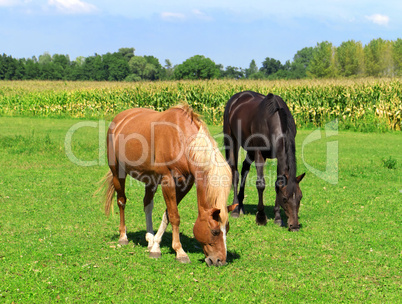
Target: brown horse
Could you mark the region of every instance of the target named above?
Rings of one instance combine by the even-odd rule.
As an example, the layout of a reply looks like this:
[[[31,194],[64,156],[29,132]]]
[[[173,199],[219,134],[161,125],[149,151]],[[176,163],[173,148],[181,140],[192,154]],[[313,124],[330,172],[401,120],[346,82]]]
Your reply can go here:
[[[228,213],[235,208],[226,206],[231,186],[231,172],[229,167],[203,122],[187,105],[181,105],[162,112],[158,112],[148,109],[137,108],[127,110],[117,115],[110,126],[107,135],[107,153],[110,170],[105,178],[105,182],[107,186],[105,207],[105,211],[108,215],[113,197],[117,191],[117,202],[120,213],[120,233],[119,244],[128,244],[124,212],[126,204],[125,187],[125,182],[127,174],[140,181],[145,183],[145,195],[143,199],[147,230],[146,237],[151,257],[161,257],[160,243],[169,221],[172,226],[172,247],[175,251],[177,260],[184,263],[190,262],[189,257],[183,249],[180,241],[179,232],[180,217],[178,211],[178,205],[196,182],[198,209],[198,216],[193,229],[194,236],[202,246],[208,266],[214,265],[219,266],[225,264],[227,255],[226,242],[226,235],[229,229]],[[167,208],[158,231],[154,236],[152,221],[153,198],[159,184],[160,185]]]
[[[255,161],[257,172],[257,179],[256,183],[259,199],[256,217],[256,222],[261,225],[266,225],[267,219],[264,211],[263,192],[265,188],[265,182],[263,169],[266,158],[277,158],[277,180],[275,184],[276,196],[274,211],[275,215],[275,223],[282,225],[280,213],[281,206],[284,210],[288,219],[288,228],[292,231],[299,230],[298,214],[302,194],[299,185],[305,174],[296,177],[295,137],[296,129],[294,120],[286,104],[281,97],[272,94],[264,95],[250,91],[236,93],[227,103],[224,114],[224,134],[226,158],[232,170],[234,193],[234,199],[233,204],[238,205],[231,215],[237,217],[244,212],[243,200],[245,183],[251,164]],[[240,145],[248,152],[241,171],[241,183],[239,193],[237,191],[239,176],[237,168],[238,154]]]

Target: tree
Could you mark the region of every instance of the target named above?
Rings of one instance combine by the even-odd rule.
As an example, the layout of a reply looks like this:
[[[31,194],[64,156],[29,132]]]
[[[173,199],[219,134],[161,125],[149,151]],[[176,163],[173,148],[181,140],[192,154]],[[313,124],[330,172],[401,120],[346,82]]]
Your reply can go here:
[[[334,48],[330,42],[326,41],[317,44],[313,51],[313,57],[310,63],[307,73],[308,76],[314,78],[325,78],[336,77],[335,73],[334,54]]]
[[[153,56],[148,56],[148,59],[144,57],[140,56],[135,56],[130,59],[129,66],[130,71],[131,75],[126,80],[130,81],[147,80],[153,80],[157,79],[158,69],[154,64],[150,63],[151,62],[155,62],[156,65],[157,64],[161,67],[158,60]],[[157,63],[155,61],[155,58],[156,59]]]
[[[290,71],[290,78],[296,79],[300,79],[308,77],[307,76],[307,70],[313,57],[313,48],[311,47],[305,47],[297,52],[294,57],[289,69]]]
[[[31,59],[27,59],[24,61],[25,69],[25,73],[23,79],[27,80],[32,79],[36,79],[38,78],[40,73],[40,69],[38,61],[36,57],[34,55]]]
[[[195,55],[176,67],[174,71],[174,75],[176,79],[217,79],[220,75],[220,68],[210,59],[202,55]]]
[[[267,76],[271,75],[275,73],[283,68],[281,62],[278,60],[271,58],[268,57],[262,62],[262,66],[259,70]]]
[[[399,38],[394,42],[393,46],[393,50],[392,53],[396,71],[396,73],[398,76],[402,76],[402,39],[400,38]]]
[[[223,78],[232,79],[239,79],[244,77],[244,72],[241,68],[229,66],[227,66],[225,70],[222,71],[222,76]]]
[[[94,56],[90,56],[86,58],[84,62],[82,67],[83,71],[83,76],[85,80],[94,80],[98,81],[107,80],[107,75],[106,68],[104,65],[101,55],[95,54]]]
[[[169,80],[173,79],[174,77],[174,72],[172,64],[170,60],[169,59],[165,59],[165,65],[162,72],[160,79]]]
[[[125,58],[127,62],[129,62],[131,58],[135,56],[135,48],[121,48],[118,50],[118,54],[119,53]]]
[[[367,44],[364,48],[365,63],[366,75],[378,77],[383,76],[393,76],[394,74],[393,49],[393,45],[391,41],[387,41],[380,38],[378,39],[374,39]]]
[[[53,79],[69,79],[69,78],[71,71],[70,69],[71,63],[68,55],[63,55],[55,54],[52,56],[52,60],[51,62],[54,66],[54,72]]]
[[[107,72],[107,76],[106,80],[113,81],[121,81],[125,79],[129,74],[129,65],[127,61],[122,54],[117,52],[112,54],[108,53],[102,56],[102,59]]]
[[[51,63],[52,59],[51,55],[47,52],[45,52],[45,53],[39,56],[39,64],[42,64],[43,65]]]
[[[250,62],[249,68],[245,70],[245,74],[246,78],[250,78],[251,76],[252,75],[257,73],[258,72],[258,68],[254,59]]]
[[[0,80],[4,79],[7,80],[19,80],[23,78],[24,72],[24,66],[23,62],[13,58],[12,56],[8,56],[4,53],[0,58]]]
[[[361,75],[363,74],[364,65],[363,48],[361,42],[355,42],[354,40],[350,40],[342,43],[336,50],[336,63],[337,71],[340,76],[347,77]]]

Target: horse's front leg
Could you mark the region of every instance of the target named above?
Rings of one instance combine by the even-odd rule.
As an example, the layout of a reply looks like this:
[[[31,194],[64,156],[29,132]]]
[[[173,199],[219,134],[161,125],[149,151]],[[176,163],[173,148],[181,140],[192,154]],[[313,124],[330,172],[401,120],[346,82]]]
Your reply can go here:
[[[244,214],[243,200],[239,200],[238,193],[239,174],[237,165],[239,149],[240,149],[239,145],[235,139],[231,138],[230,146],[226,146],[226,157],[232,173],[232,183],[234,195],[233,196],[233,201],[232,205],[239,204],[235,208],[231,213],[231,217],[238,218],[241,213]]]
[[[280,226],[282,226],[283,225],[280,213],[280,208],[281,208],[278,202],[276,201],[278,200],[275,200],[274,215],[275,216],[274,219],[274,223]]]
[[[160,258],[161,256],[160,244],[164,233],[166,230],[169,220],[167,210],[166,210],[163,215],[161,223],[157,233],[156,234],[153,238],[153,243],[149,256],[152,258]]]
[[[264,210],[263,197],[263,193],[265,189],[264,167],[265,161],[260,151],[256,151],[255,159],[255,163],[257,171],[257,178],[256,187],[258,191],[258,195],[259,199],[257,208],[256,221],[258,225],[266,225],[267,223],[267,218]]]
[[[177,260],[183,263],[190,263],[190,259],[186,253],[183,249],[180,240],[179,229],[180,221],[180,217],[178,211],[176,196],[176,188],[175,181],[171,175],[166,175],[162,180],[162,190],[164,198],[166,203],[169,220],[172,226],[172,247],[176,253],[176,260]]]

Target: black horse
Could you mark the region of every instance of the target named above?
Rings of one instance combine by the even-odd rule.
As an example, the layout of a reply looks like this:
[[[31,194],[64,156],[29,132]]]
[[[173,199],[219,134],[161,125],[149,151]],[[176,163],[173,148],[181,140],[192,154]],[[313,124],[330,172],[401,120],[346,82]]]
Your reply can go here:
[[[225,107],[223,129],[226,158],[232,170],[234,194],[233,204],[239,204],[231,214],[235,217],[245,213],[243,204],[245,181],[251,165],[255,161],[257,172],[257,180],[256,184],[259,198],[256,222],[260,225],[266,225],[267,219],[264,211],[263,198],[263,192],[265,188],[265,182],[263,169],[266,159],[277,158],[277,179],[275,185],[276,195],[275,208],[275,223],[281,225],[280,207],[284,208],[288,221],[288,229],[292,231],[298,231],[300,227],[298,220],[299,207],[302,194],[299,185],[305,174],[296,177],[295,137],[296,133],[295,123],[288,107],[281,97],[272,94],[264,95],[250,91],[245,91],[233,95]],[[241,183],[239,193],[237,194],[239,175],[237,167],[238,154],[241,145],[247,153],[241,172]]]

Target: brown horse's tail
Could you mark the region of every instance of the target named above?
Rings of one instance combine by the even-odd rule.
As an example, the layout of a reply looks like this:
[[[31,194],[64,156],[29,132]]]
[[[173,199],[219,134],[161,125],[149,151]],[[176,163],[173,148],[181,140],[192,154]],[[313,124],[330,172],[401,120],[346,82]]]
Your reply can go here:
[[[111,171],[109,170],[99,183],[101,184],[99,188],[94,194],[98,193],[103,189],[105,189],[104,195],[105,203],[104,202],[105,208],[105,214],[108,215],[110,214],[110,209],[112,208],[113,210],[113,206],[112,203],[115,191],[115,188],[113,182],[113,175]]]

